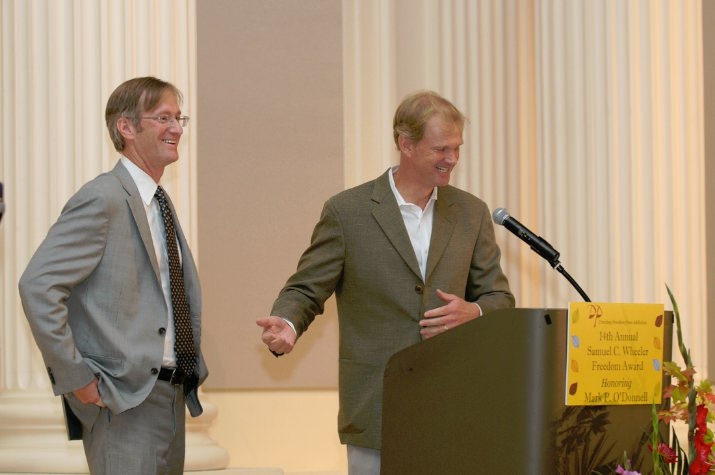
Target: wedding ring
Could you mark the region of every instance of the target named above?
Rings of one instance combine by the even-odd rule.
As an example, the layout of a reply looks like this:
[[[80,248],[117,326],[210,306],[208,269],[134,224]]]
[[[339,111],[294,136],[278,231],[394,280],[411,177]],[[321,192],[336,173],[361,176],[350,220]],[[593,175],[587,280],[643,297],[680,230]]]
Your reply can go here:
[[[447,325],[444,325],[444,330],[447,331],[449,329]]]

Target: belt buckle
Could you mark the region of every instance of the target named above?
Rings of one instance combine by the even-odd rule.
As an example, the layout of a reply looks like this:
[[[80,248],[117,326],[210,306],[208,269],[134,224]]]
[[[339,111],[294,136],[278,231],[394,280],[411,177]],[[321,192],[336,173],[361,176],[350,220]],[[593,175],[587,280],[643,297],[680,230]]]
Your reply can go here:
[[[173,368],[169,382],[172,385],[178,385],[176,386],[183,384],[184,377],[183,376],[183,372],[177,367],[178,368]]]

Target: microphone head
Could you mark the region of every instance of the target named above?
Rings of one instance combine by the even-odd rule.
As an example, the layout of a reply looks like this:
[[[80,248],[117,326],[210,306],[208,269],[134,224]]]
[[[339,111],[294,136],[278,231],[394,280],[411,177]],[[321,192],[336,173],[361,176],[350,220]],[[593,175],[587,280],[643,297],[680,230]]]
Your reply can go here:
[[[492,215],[493,219],[494,222],[499,225],[503,225],[504,221],[508,218],[510,217],[506,209],[504,208],[499,208],[495,209]]]

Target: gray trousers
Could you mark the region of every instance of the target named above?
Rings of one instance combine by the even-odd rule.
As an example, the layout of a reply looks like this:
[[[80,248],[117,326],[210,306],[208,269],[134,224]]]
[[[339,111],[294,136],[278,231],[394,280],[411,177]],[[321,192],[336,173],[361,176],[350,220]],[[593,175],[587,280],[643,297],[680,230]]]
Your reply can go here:
[[[381,457],[381,452],[380,450],[361,447],[351,445],[347,445],[348,475],[380,475]]]
[[[185,453],[185,415],[183,386],[174,386],[164,381],[159,380],[146,400],[139,406],[119,414],[113,414],[106,408],[102,408],[90,429],[83,419],[83,442],[90,473],[106,475],[170,475],[183,473]],[[80,402],[70,395],[68,400],[73,408]]]

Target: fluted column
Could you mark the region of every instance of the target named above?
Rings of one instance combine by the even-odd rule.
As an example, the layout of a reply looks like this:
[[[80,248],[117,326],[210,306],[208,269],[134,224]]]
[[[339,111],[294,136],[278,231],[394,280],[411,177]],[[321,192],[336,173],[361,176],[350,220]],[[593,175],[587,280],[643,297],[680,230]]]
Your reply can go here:
[[[395,5],[393,1],[375,0],[343,0],[343,49],[344,119],[345,187],[353,186],[378,175],[395,163],[395,146],[391,138],[392,107],[395,102],[396,50],[394,20]]]
[[[74,473],[87,471],[81,442],[67,442],[60,400],[52,395],[44,366],[22,312],[16,283],[28,260],[68,199],[83,183],[114,166],[117,158],[104,124],[104,107],[111,91],[127,78],[151,74],[174,83],[185,95],[183,110],[195,123],[195,0],[113,0],[91,1],[53,0],[0,0],[2,111],[0,135],[0,178],[5,184],[6,212],[0,225],[0,420],[0,472]],[[188,127],[183,136],[179,162],[168,169],[162,181],[175,203],[181,221],[196,249],[195,128]],[[187,470],[220,469],[228,464],[228,453],[208,437],[208,429],[216,414],[215,407],[205,401],[205,414],[197,419],[187,418]]]

